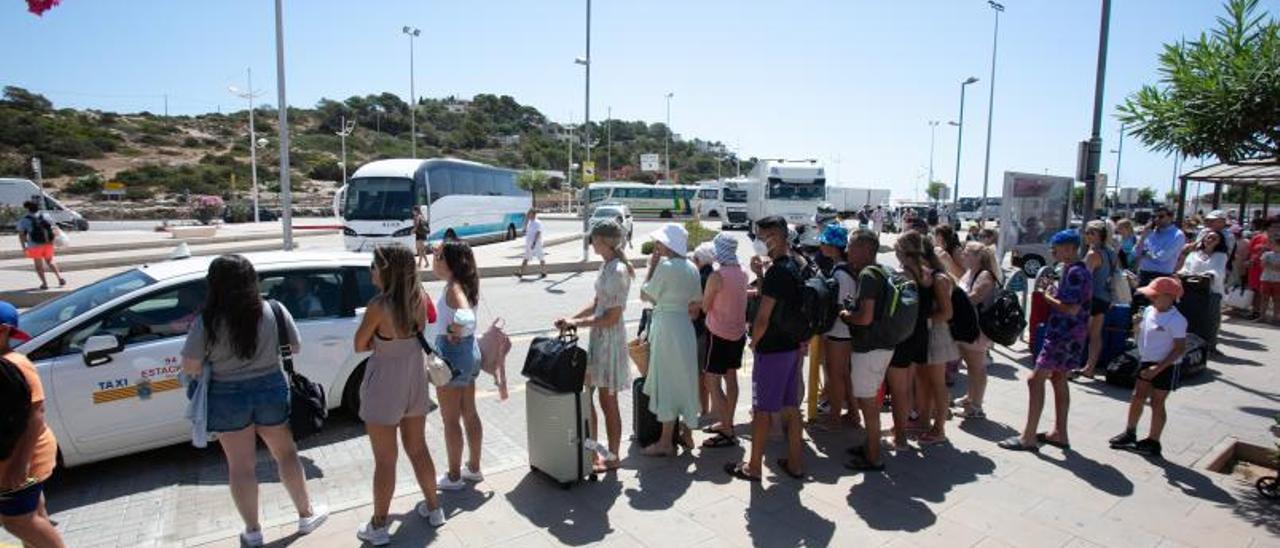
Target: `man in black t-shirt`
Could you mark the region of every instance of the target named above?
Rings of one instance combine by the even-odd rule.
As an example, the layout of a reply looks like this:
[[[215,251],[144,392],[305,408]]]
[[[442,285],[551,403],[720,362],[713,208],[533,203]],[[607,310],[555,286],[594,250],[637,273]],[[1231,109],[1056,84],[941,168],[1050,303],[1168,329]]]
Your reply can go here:
[[[756,238],[764,243],[772,263],[762,279],[760,307],[752,324],[750,346],[754,350],[752,443],[748,462],[728,463],[725,468],[728,473],[742,480],[760,481],[764,448],[767,443],[772,416],[781,413],[785,422],[788,445],[788,458],[778,460],[785,473],[796,478],[803,477],[801,422],[799,412],[801,347],[807,340],[807,321],[799,313],[802,281],[799,264],[790,256],[787,222],[782,217],[772,216],[756,222]]]
[[[866,336],[866,331],[872,322],[884,316],[877,317],[877,307],[886,302],[888,281],[884,275],[885,271],[876,262],[880,241],[875,233],[866,229],[857,231],[851,236],[847,250],[847,258],[850,269],[858,273],[855,306],[850,310],[842,311],[840,317],[849,325],[853,343],[853,352],[851,360],[851,373],[854,397],[861,412],[868,437],[860,455],[856,454],[845,466],[856,471],[883,471],[883,462],[880,456],[880,404],[877,400],[878,391],[884,380],[894,347],[880,348]]]

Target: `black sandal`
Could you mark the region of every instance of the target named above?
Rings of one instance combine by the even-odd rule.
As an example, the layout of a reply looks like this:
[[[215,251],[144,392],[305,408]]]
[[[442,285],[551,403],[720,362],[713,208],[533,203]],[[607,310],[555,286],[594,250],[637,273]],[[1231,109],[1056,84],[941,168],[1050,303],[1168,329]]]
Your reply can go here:
[[[701,445],[702,448],[717,448],[732,447],[737,445],[737,441],[736,436],[726,434],[722,432],[715,432],[715,436],[704,441]]]
[[[746,465],[743,463],[730,462],[725,464],[724,469],[726,473],[738,479],[745,480],[751,482],[760,482],[761,480],[760,476],[756,476],[749,474],[746,470]]]
[[[1054,440],[1048,437],[1047,433],[1037,433],[1036,438],[1039,443],[1056,447],[1065,450],[1070,450],[1070,444]]]
[[[1013,436],[1001,441],[997,445],[1001,448],[1013,451],[1025,451],[1034,453],[1038,453],[1039,449],[1038,445],[1024,445],[1021,440],[1020,436]]]
[[[786,475],[794,479],[801,480],[805,479],[805,474],[793,472],[790,468],[788,459],[784,458],[778,458],[775,462],[783,471]]]

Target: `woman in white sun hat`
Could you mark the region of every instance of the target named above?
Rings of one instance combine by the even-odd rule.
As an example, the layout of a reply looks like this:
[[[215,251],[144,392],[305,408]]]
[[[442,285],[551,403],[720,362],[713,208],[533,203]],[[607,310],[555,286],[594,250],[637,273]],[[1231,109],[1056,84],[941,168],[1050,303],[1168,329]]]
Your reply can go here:
[[[649,397],[649,408],[663,425],[662,435],[656,443],[644,448],[644,454],[652,456],[673,456],[678,422],[683,419],[683,425],[679,425],[679,441],[687,448],[692,448],[691,428],[696,428],[699,415],[697,350],[696,337],[691,319],[698,314],[702,297],[700,277],[693,263],[684,257],[688,254],[688,232],[678,224],[668,223],[649,235],[655,246],[648,262],[647,277],[641,291],[642,298],[655,306],[649,330],[650,349],[649,370],[643,390]]]

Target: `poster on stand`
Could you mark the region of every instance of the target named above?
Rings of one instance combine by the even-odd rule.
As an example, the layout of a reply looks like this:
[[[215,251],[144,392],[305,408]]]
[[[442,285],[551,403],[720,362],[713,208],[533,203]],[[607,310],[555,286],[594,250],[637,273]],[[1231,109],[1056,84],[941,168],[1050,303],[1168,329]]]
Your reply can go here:
[[[1073,178],[1029,173],[1005,172],[1003,198],[1001,203],[999,253],[1002,259],[1006,251],[1012,251],[1015,257],[1035,257],[1044,265],[1049,264],[1050,256],[1048,242],[1052,235],[1068,226],[1071,191],[1074,184]]]

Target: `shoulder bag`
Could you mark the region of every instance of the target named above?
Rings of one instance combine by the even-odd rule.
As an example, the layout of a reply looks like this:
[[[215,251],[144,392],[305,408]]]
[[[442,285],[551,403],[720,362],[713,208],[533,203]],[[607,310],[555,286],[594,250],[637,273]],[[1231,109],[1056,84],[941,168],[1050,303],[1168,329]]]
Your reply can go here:
[[[290,412],[290,428],[295,439],[301,439],[313,435],[322,429],[328,413],[327,402],[323,387],[319,384],[311,381],[295,370],[293,365],[292,350],[280,304],[275,301],[268,301],[275,319],[280,358],[289,383],[291,407]]]

